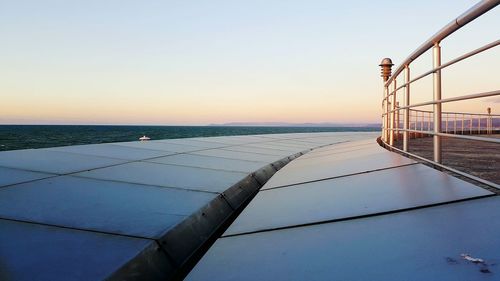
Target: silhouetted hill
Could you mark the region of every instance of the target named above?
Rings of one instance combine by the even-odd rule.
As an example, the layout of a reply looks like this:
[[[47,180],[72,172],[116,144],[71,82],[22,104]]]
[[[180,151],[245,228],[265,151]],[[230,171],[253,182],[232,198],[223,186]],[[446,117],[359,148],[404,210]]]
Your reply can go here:
[[[252,126],[275,127],[381,127],[381,124],[375,123],[331,123],[327,122],[321,123],[298,123],[276,122],[228,122],[230,123],[213,124],[209,124],[209,126]]]

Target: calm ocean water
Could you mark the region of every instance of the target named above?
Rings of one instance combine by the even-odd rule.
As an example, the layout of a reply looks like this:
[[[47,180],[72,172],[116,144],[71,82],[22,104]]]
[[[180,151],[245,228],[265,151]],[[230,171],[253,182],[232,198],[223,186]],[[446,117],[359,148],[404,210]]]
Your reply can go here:
[[[153,140],[158,139],[219,136],[238,135],[263,134],[288,133],[319,132],[362,131],[378,131],[378,128],[368,127],[244,127],[190,126],[105,126],[83,125],[0,125],[0,151],[7,150],[61,146],[83,144],[90,144],[114,142],[129,141],[135,141],[144,134]]]

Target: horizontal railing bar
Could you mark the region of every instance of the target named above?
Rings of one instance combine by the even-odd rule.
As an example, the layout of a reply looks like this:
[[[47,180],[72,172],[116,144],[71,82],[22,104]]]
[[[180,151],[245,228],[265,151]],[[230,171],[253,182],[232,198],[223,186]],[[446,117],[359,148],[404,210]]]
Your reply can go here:
[[[390,145],[384,142],[384,144],[392,149],[404,154],[415,158],[431,164],[437,166],[441,168],[460,175],[476,181],[495,188],[500,190],[500,185],[497,184],[469,174],[455,169],[444,165],[425,158],[412,153],[406,152],[400,149]]]
[[[442,114],[446,114],[450,115],[454,114],[461,115],[465,115],[469,117],[474,116],[482,116],[486,117],[499,118],[500,116],[500,114],[496,114],[478,113],[458,112],[442,112]],[[410,112],[418,112],[429,113],[429,114],[434,112],[430,110],[424,110],[410,109]],[[396,111],[404,110],[404,108],[396,108],[395,112]],[[382,113],[382,117],[384,115],[386,115],[386,113]]]
[[[472,116],[477,116],[494,117],[492,118],[500,117],[500,114],[495,114],[479,113],[475,113],[457,112],[442,112],[442,114],[454,114]],[[422,110],[414,109],[410,109],[410,111],[419,112],[429,113],[433,113],[433,111],[429,110]]]
[[[406,83],[403,84],[397,88],[393,91],[389,93],[389,97],[390,96],[394,93],[410,84],[419,80],[439,70],[443,69],[461,61],[465,59],[480,53],[497,46],[500,45],[500,40],[497,40],[493,42],[474,50],[459,57],[446,63],[441,65],[441,66],[428,71],[414,78]]]
[[[455,112],[442,112],[442,114],[446,114],[451,115],[455,114],[460,115],[466,115],[468,118],[478,116],[484,116],[481,118],[486,118],[490,117],[493,119],[495,119],[500,118],[500,114],[475,113]],[[429,111],[413,109],[410,109],[411,112],[417,112],[430,113],[428,114],[433,113],[433,111]],[[394,111],[399,112],[397,111],[401,111],[404,109],[397,109]],[[382,113],[381,117],[385,116],[386,114],[387,113]],[[458,118],[457,120],[462,120],[462,118]]]
[[[436,135],[444,137],[455,138],[471,140],[478,141],[488,142],[500,144],[500,139],[498,138],[489,138],[473,136],[443,133],[436,133],[432,131],[415,130],[409,129],[396,128],[392,129],[390,128],[386,128],[386,130],[393,131],[400,131],[405,132],[403,131],[418,133],[430,135]]]
[[[445,26],[430,38],[426,41],[405,59],[395,70],[392,76],[388,80],[385,84],[385,86],[389,86],[396,77],[404,70],[405,66],[409,64],[428,50],[437,43],[444,39],[456,31],[476,18],[490,10],[500,4],[500,0],[483,0],[475,5],[452,21]]]
[[[407,106],[399,107],[398,109],[394,110],[388,111],[388,113],[399,110],[404,110],[402,109],[417,107],[429,105],[440,104],[450,102],[466,100],[473,99],[482,98],[491,96],[500,95],[500,90],[496,90],[494,91],[486,92],[455,97],[426,102],[414,104]]]
[[[498,114],[481,114],[473,113],[453,112],[442,112],[442,114],[452,115],[456,114],[457,115],[464,115],[468,117],[481,116],[484,118],[490,117],[494,119],[499,118],[500,118],[500,115]],[[426,111],[420,110],[410,109],[411,112],[418,112],[429,113],[429,114],[434,112],[432,111]],[[398,112],[403,110],[405,109],[395,109],[394,111]],[[381,116],[385,116],[387,114],[383,112]]]
[[[496,119],[496,118],[500,118],[500,115],[496,114],[481,114],[471,113],[453,112],[442,112],[442,114],[452,115],[456,114],[457,115],[464,115],[468,117],[479,116],[484,116],[484,118],[489,117]],[[432,111],[426,111],[420,110],[410,109],[411,112],[418,112],[429,113],[429,114],[434,112]],[[402,109],[395,109],[396,112],[404,110]],[[382,113],[381,116],[383,116],[387,115],[386,113]]]

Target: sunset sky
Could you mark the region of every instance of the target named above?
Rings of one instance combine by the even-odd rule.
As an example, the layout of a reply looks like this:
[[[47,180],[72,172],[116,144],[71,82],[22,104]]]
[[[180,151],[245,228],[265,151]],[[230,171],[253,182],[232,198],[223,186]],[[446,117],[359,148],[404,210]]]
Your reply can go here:
[[[397,64],[439,29],[477,2],[464,0],[382,1],[283,0],[229,1],[106,1],[50,1],[0,0],[0,124],[131,124],[198,125],[229,122],[379,122],[382,91],[378,65],[383,57],[390,57]],[[443,72],[443,98],[500,89],[500,46]],[[500,8],[498,7],[443,41],[443,62],[500,38]],[[487,106],[500,114],[500,101],[497,97],[444,107],[445,109],[484,113]],[[429,100],[432,96],[432,82],[429,78],[416,85],[412,100]],[[430,68],[432,60],[426,53],[412,70],[415,75]]]

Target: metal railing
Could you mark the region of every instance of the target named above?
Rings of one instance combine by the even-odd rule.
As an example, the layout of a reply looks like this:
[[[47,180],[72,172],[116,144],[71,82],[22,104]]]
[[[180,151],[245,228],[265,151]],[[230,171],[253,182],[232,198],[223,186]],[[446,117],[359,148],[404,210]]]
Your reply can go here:
[[[447,103],[496,96],[500,95],[500,89],[449,98],[442,98],[441,73],[444,69],[468,58],[491,49],[500,45],[500,40],[495,41],[460,56],[446,63],[441,64],[441,41],[462,27],[500,4],[500,0],[485,0],[478,3],[444,27],[408,56],[395,70],[391,77],[392,60],[388,58],[383,59],[380,65],[382,69],[384,96],[382,102],[382,125],[381,140],[386,146],[462,175],[495,187],[499,188],[499,185],[456,170],[442,165],[442,152],[441,137],[475,140],[500,144],[500,138],[495,138],[484,136],[498,131],[495,125],[499,115],[491,115],[491,111],[488,107],[488,114],[449,112],[442,112],[442,104]],[[433,79],[433,101],[410,104],[411,93],[410,88],[411,84],[430,75]],[[433,136],[433,160],[426,159],[408,152],[410,136]],[[432,69],[422,74],[412,78],[410,74],[411,63],[432,48],[433,65]],[[397,93],[403,91],[403,106],[399,106]],[[402,151],[394,146],[395,141],[399,141],[402,134]],[[432,111],[418,110],[414,108],[432,105]],[[401,85],[397,85],[397,79],[403,73],[405,82]]]
[[[487,114],[458,112],[442,112],[442,122],[441,127],[444,133],[448,134],[473,135],[490,135],[500,133],[500,115],[496,114],[491,114],[491,108]],[[409,139],[428,136],[427,132],[432,132],[434,128],[433,119],[433,111],[425,110],[421,110],[409,109]],[[404,118],[404,113],[400,110],[398,105],[396,105],[395,134],[394,141],[403,140]]]

